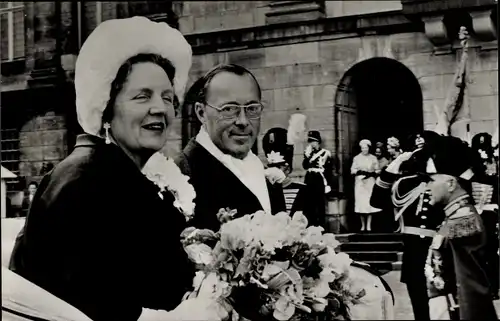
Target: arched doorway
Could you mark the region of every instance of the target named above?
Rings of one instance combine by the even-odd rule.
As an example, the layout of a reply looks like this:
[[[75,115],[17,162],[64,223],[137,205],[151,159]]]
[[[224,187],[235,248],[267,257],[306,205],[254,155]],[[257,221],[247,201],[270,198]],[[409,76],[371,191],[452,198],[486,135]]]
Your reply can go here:
[[[392,59],[379,57],[366,60],[357,64],[347,71],[338,86],[335,98],[335,105],[336,153],[338,162],[339,180],[339,191],[347,193],[349,197],[352,192],[352,182],[350,171],[352,159],[359,151],[358,142],[362,139],[370,139],[374,145],[378,140],[385,143],[388,137],[395,136],[403,143],[409,135],[423,130],[422,92],[418,81],[412,72],[401,63]]]

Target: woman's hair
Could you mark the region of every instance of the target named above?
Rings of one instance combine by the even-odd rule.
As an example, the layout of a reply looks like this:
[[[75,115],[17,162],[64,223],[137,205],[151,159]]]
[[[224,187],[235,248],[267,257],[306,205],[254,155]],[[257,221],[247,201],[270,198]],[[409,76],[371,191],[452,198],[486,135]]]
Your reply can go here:
[[[126,81],[132,70],[134,64],[149,62],[156,64],[162,68],[166,73],[170,81],[173,83],[175,75],[175,68],[169,60],[156,54],[139,54],[132,57],[123,63],[119,69],[115,78],[111,84],[110,97],[102,116],[103,123],[111,120],[113,116],[113,107],[117,97],[123,88]],[[174,96],[174,107],[177,113],[178,107],[178,97]]]

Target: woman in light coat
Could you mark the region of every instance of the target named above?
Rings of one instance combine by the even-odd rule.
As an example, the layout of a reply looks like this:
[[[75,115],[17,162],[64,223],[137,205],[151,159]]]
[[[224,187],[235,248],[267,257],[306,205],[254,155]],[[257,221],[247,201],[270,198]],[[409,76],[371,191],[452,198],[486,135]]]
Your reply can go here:
[[[370,153],[371,142],[365,138],[359,144],[361,149],[361,153],[355,156],[351,168],[351,174],[355,176],[355,213],[359,214],[361,219],[361,231],[371,231],[372,214],[381,211],[380,209],[372,207],[370,204],[370,199],[375,181],[376,177],[380,171],[378,159]]]

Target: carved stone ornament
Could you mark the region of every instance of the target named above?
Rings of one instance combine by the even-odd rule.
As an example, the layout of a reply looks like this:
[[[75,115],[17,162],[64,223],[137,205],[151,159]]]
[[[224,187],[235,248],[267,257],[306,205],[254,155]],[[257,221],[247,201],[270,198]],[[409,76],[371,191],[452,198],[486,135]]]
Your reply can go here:
[[[488,41],[492,41],[497,39],[497,33],[496,28],[493,21],[491,17],[491,9],[486,11],[476,12],[471,12],[470,14],[472,18],[472,23],[475,35],[480,40],[488,42]]]
[[[425,33],[428,38],[434,45],[438,47],[452,43],[448,37],[446,25],[444,24],[442,15],[439,16],[429,17],[424,17],[422,18],[425,24]]]

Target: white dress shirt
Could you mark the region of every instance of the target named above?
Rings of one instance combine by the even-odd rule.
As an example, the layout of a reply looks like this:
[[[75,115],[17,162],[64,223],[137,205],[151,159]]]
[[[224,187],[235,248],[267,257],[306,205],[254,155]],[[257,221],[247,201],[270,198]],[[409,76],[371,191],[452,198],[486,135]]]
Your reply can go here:
[[[222,152],[212,141],[204,127],[202,126],[195,140],[210,153],[214,157],[218,160],[236,176],[258,199],[264,211],[269,214],[272,214],[271,209],[271,205],[264,172],[264,166],[258,157],[251,151],[248,154],[243,160],[238,159]],[[243,213],[246,214],[254,214],[252,213]]]

